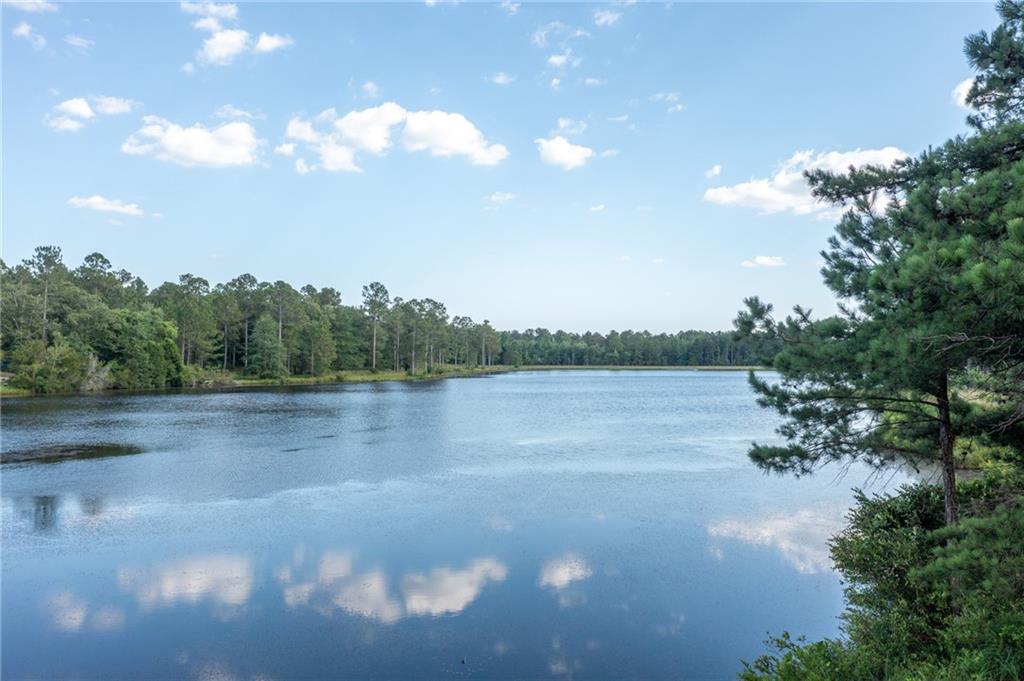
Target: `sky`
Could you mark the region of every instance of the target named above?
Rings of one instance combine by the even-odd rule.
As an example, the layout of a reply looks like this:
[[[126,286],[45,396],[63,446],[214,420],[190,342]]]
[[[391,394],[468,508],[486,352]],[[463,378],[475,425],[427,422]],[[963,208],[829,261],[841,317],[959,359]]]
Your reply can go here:
[[[963,37],[998,23],[991,3],[738,4],[447,2],[372,4],[182,3],[72,4],[34,0],[3,3],[2,256],[10,264],[27,257],[38,244],[58,244],[71,267],[96,250],[154,287],[187,271],[217,284],[247,271],[262,280],[336,287],[348,304],[359,304],[362,285],[379,279],[396,296],[440,299],[450,311],[506,329],[624,330],[728,329],[745,296],[757,294],[783,311],[798,303],[828,315],[835,307],[818,271],[836,213],[812,199],[801,171],[894,160],[967,131],[961,98],[972,75],[962,53]]]

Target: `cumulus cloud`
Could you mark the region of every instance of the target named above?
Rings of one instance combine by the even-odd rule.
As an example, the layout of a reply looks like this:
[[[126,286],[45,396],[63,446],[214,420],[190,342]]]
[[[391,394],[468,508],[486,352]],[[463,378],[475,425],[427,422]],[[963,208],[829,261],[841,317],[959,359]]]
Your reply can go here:
[[[593,149],[580,145],[571,144],[564,136],[557,135],[548,139],[540,138],[534,140],[538,147],[541,160],[546,164],[558,166],[568,171],[583,166],[594,154]]]
[[[515,77],[501,71],[499,71],[489,76],[487,80],[492,83],[498,85],[508,85],[515,81]]]
[[[619,12],[607,9],[600,9],[594,12],[594,23],[600,27],[605,27],[612,26],[618,23],[622,16],[621,12]]]
[[[813,574],[826,572],[832,569],[832,563],[829,555],[828,540],[845,525],[842,509],[802,509],[791,515],[771,514],[752,519],[724,519],[710,523],[707,528],[708,535],[718,538],[738,540],[751,545],[772,547],[801,574]]]
[[[196,59],[202,63],[214,65],[228,65],[239,55],[249,49],[250,39],[249,33],[242,29],[225,29],[214,32],[210,37],[205,39]]]
[[[830,210],[829,206],[821,203],[814,198],[803,174],[806,171],[819,169],[836,172],[846,172],[851,166],[880,165],[887,166],[908,155],[894,145],[878,149],[859,149],[847,152],[836,151],[816,154],[813,150],[800,151],[789,158],[769,177],[756,179],[731,186],[712,187],[705,191],[704,200],[722,205],[732,205],[755,209],[764,214],[791,212],[797,215],[822,214]]]
[[[148,155],[163,161],[185,166],[222,167],[254,165],[258,160],[260,148],[265,142],[256,136],[255,128],[249,123],[240,121],[229,122],[214,128],[207,128],[199,123],[186,127],[156,116],[145,116],[143,120],[144,126],[127,138],[121,147],[122,152],[132,155]]]
[[[677,113],[682,111],[685,109],[685,105],[681,104],[676,104],[671,106],[666,109],[667,113]]]
[[[118,568],[117,579],[120,587],[135,597],[140,607],[145,610],[188,603],[194,604],[207,601],[226,606],[242,606],[248,601],[254,582],[254,570],[250,559],[246,556],[230,554],[193,557],[147,569]]]
[[[510,16],[517,14],[520,8],[521,4],[520,2],[515,2],[511,0],[502,0],[500,7]]]
[[[309,149],[320,157],[320,164],[313,166],[304,166],[307,171],[312,169],[359,171],[354,152],[361,151],[379,155],[393,147],[392,131],[402,125],[401,140],[403,148],[408,151],[427,151],[432,155],[441,157],[464,156],[474,165],[495,165],[508,157],[508,149],[503,145],[490,143],[470,121],[460,114],[441,111],[408,111],[394,102],[387,102],[378,106],[350,112],[340,119],[332,108],[322,112],[313,121],[295,117],[287,123],[286,138],[309,145]]]
[[[190,2],[186,0],[179,4],[183,12],[201,17],[192,24],[196,30],[210,33],[209,37],[205,38],[195,58],[200,65],[223,66],[231,64],[238,56],[245,53],[262,54],[273,52],[291,46],[294,42],[291,36],[261,32],[256,39],[246,30],[239,28],[225,28],[221,22],[235,22],[238,18],[238,6],[230,3]],[[191,73],[195,68],[190,62],[182,68],[187,73]]]
[[[291,46],[294,42],[290,35],[282,35],[261,33],[253,49],[257,53],[268,53]]]
[[[75,132],[79,130],[89,121],[99,115],[117,115],[131,112],[138,104],[135,100],[106,96],[90,96],[89,98],[77,97],[65,100],[55,105],[52,109],[44,118],[44,122],[53,129],[59,132]]]
[[[127,203],[119,199],[108,199],[100,195],[94,195],[87,197],[82,197],[76,196],[72,197],[68,200],[68,204],[74,207],[102,212],[108,212],[137,217],[142,217],[144,214],[141,208],[136,204],[132,203]]]
[[[275,154],[289,157],[294,155],[296,145],[293,143],[284,143],[277,146],[273,150]]]
[[[86,50],[95,45],[95,41],[76,34],[69,34],[64,36],[64,42],[69,45],[78,49]]]
[[[33,13],[52,13],[58,11],[58,6],[45,0],[4,0],[3,5],[11,8]]]
[[[20,21],[12,31],[12,36],[28,41],[32,48],[36,50],[41,50],[46,46],[47,42],[45,38],[34,29],[31,25],[24,21]]]
[[[774,256],[758,255],[750,259],[744,260],[740,263],[742,267],[749,268],[753,268],[770,267],[768,268],[782,267],[786,265],[784,259],[780,256]]]
[[[594,213],[604,212],[606,209],[606,204],[596,204],[598,205],[593,205],[588,208],[589,212]]]
[[[92,96],[91,99],[96,109],[100,114],[107,115],[117,115],[129,113],[137,106],[137,102],[131,99],[100,95],[98,96]]]
[[[403,144],[409,151],[429,151],[432,155],[445,157],[459,155],[466,156],[472,164],[489,166],[498,164],[510,155],[505,145],[489,143],[475,126],[461,114],[436,111],[409,112],[403,134]]]
[[[588,77],[584,79],[584,84],[589,87],[594,87],[604,85],[608,82],[606,80],[595,77]]]
[[[974,77],[969,77],[956,85],[951,92],[951,96],[954,103],[962,108],[969,109],[970,107],[967,102],[967,97],[974,83]]]
[[[550,82],[550,88],[557,91],[560,87],[561,83],[561,79],[557,77],[553,77]]]
[[[719,176],[721,174],[722,166],[719,164],[715,164],[710,168],[703,172],[706,178],[711,178]]]

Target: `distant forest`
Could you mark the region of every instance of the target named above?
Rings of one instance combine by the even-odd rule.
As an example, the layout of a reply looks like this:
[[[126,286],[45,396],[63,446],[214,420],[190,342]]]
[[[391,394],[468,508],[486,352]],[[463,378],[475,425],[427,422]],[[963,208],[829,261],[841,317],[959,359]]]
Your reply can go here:
[[[439,373],[453,367],[554,365],[561,366],[750,365],[764,355],[750,339],[738,339],[730,332],[682,331],[672,334],[639,331],[570,333],[539,328],[522,331],[498,331],[488,322],[450,314],[444,304],[435,300],[394,297],[378,281],[364,286],[359,304],[345,304],[337,290],[306,285],[298,289],[283,281],[261,282],[248,273],[216,286],[190,273],[150,290],[140,278],[123,269],[116,270],[104,255],[93,252],[74,270],[65,264],[59,247],[40,246],[32,257],[13,267],[2,262],[2,364],[10,385],[35,392],[69,392],[108,389],[141,389],[212,383],[233,375],[275,380],[291,376],[328,376],[335,372],[359,370],[406,372],[413,375]]]

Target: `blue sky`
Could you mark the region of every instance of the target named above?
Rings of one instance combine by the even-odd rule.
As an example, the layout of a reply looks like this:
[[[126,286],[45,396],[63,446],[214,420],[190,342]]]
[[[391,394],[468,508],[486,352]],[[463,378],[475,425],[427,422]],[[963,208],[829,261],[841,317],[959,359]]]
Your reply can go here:
[[[262,279],[338,287],[347,303],[357,303],[361,285],[379,279],[396,295],[441,299],[452,313],[490,319],[498,328],[645,329],[727,328],[744,296],[757,294],[785,309],[799,302],[826,313],[834,308],[819,276],[820,252],[833,226],[829,212],[811,201],[799,173],[807,167],[838,167],[914,154],[967,129],[954,89],[972,75],[961,53],[964,35],[997,24],[990,4],[424,4],[52,4],[37,0],[3,6],[3,258],[16,263],[40,244],[59,244],[72,266],[95,250],[155,285],[188,271],[218,283],[246,271]]]

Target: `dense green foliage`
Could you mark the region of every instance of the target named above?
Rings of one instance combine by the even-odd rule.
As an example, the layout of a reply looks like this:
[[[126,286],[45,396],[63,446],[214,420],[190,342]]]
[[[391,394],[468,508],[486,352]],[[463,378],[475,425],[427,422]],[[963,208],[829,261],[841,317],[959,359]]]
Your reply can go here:
[[[752,662],[740,676],[745,681],[863,681],[887,679],[904,681],[977,680],[1016,681],[1024,675],[1024,520],[1024,480],[1019,472],[990,475],[980,480],[960,484],[962,521],[946,527],[942,490],[928,483],[909,486],[890,496],[860,496],[847,528],[832,541],[832,553],[837,569],[845,576],[848,608],[843,617],[845,638],[811,643],[795,642],[785,635],[771,641],[775,652]]]
[[[351,369],[386,369],[417,374],[439,372],[445,367],[509,365],[747,365],[755,360],[755,344],[723,332],[692,331],[655,335],[647,332],[571,333],[533,329],[522,332],[502,332],[464,316],[450,317],[444,305],[436,301],[395,298],[377,281],[364,287],[361,306],[344,305],[336,289],[305,286],[298,290],[283,281],[261,282],[247,273],[214,287],[203,278],[187,273],[150,291],[143,281],[124,270],[115,271],[105,257],[95,252],[73,271],[65,265],[59,247],[37,247],[33,257],[14,267],[3,266],[2,348],[4,368],[12,373],[11,385],[35,392],[67,392],[113,388],[138,389],[200,384],[240,375],[277,380],[293,374],[317,377]]]
[[[766,470],[806,473],[825,462],[861,458],[879,467],[906,461],[938,463],[943,485],[918,484],[886,497],[859,496],[847,529],[832,540],[832,558],[845,579],[847,600],[842,639],[807,643],[784,635],[771,641],[775,651],[747,666],[743,680],[1019,680],[1024,674],[1024,291],[1024,4],[1005,0],[998,5],[1003,22],[991,35],[980,33],[966,39],[966,56],[979,73],[968,95],[974,132],[888,168],[865,168],[838,175],[816,172],[808,176],[817,196],[846,208],[825,256],[824,278],[842,303],[840,315],[818,320],[802,309],[781,322],[772,317],[770,306],[752,297],[735,323],[742,337],[783,343],[771,358],[782,379],[774,383],[750,377],[762,405],[776,410],[785,420],[778,433],[788,442],[781,446],[754,445],[750,457]],[[966,483],[957,479],[958,454],[988,459],[984,478]]]

